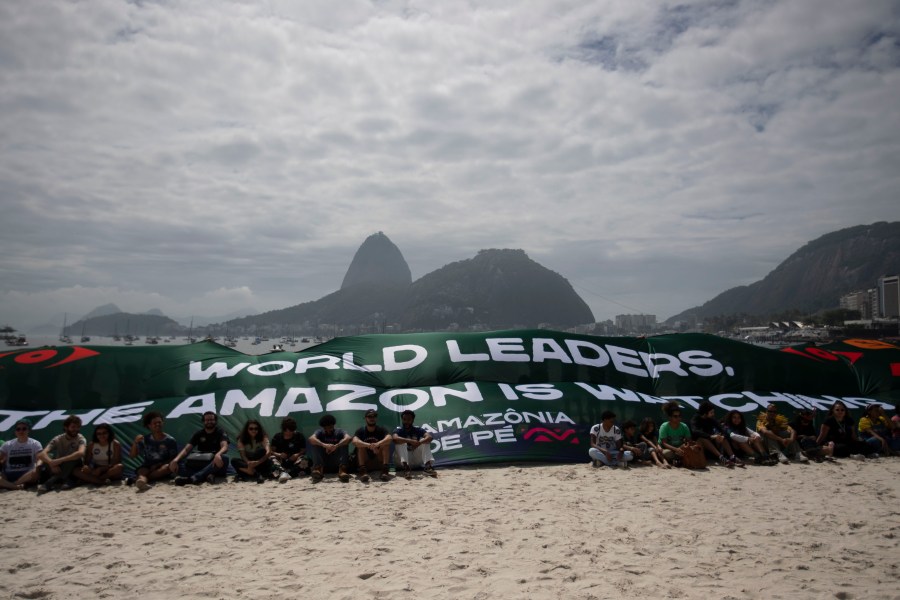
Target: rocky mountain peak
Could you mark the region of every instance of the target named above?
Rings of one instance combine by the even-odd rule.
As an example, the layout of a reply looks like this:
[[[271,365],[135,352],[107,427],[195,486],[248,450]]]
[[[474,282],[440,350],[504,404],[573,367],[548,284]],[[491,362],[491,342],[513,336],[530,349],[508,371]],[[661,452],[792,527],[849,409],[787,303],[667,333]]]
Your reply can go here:
[[[393,284],[407,286],[412,283],[411,271],[400,250],[383,232],[379,231],[366,239],[357,251],[344,277],[341,287],[343,289],[366,283]]]

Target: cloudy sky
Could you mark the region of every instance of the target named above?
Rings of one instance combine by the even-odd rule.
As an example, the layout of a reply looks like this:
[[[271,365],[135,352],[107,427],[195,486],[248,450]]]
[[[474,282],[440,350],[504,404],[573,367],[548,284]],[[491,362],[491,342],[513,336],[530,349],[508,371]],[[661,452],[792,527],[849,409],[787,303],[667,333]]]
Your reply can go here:
[[[381,230],[403,251],[415,279],[447,263],[472,257],[482,248],[517,248],[569,279],[600,321],[623,313],[648,312],[664,319],[736,285],[756,282],[807,241],[839,228],[900,217],[900,3],[896,0],[733,0],[670,2],[532,0],[476,1],[248,0],[244,2],[11,0],[0,3],[0,322],[26,329],[64,312],[77,316],[109,301],[132,313],[157,308],[172,316],[221,315],[247,307],[261,311],[313,300],[338,289],[355,251],[368,235]]]

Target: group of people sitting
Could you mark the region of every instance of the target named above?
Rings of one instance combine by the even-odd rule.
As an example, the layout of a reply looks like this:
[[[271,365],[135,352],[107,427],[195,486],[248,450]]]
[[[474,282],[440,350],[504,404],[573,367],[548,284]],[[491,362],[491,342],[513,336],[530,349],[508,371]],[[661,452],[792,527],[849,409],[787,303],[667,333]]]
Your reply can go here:
[[[686,442],[691,441],[699,445],[706,457],[726,467],[745,466],[745,461],[770,466],[779,463],[823,461],[846,457],[862,460],[882,456],[900,455],[900,415],[888,420],[882,404],[869,404],[857,425],[844,401],[836,401],[830,408],[826,418],[818,429],[814,426],[814,412],[809,409],[801,409],[792,420],[781,414],[775,404],[770,404],[758,417],[754,428],[749,427],[740,411],[731,410],[719,421],[713,403],[705,401],[700,403],[689,427],[682,419],[682,407],[675,401],[662,406],[667,420],[657,429],[655,421],[648,416],[638,425],[633,421],[626,421],[620,426],[616,426],[616,415],[610,410],[601,414],[601,422],[591,427],[589,453],[593,466],[627,466],[631,463],[652,464],[661,468],[684,465]]]
[[[242,427],[235,444],[239,457],[229,460],[230,437],[218,424],[217,415],[212,411],[202,414],[203,426],[180,449],[175,439],[164,431],[164,416],[158,412],[147,412],[142,419],[148,433],[136,436],[128,451],[131,458],[140,460],[134,475],[125,480],[139,491],[147,490],[155,481],[172,478],[176,485],[212,483],[219,477],[226,477],[230,462],[237,480],[262,482],[270,478],[283,483],[295,477],[310,475],[314,483],[320,481],[326,473],[336,473],[342,482],[350,479],[351,460],[355,461],[357,476],[362,482],[369,482],[369,471],[379,471],[382,482],[390,480],[391,446],[397,472],[410,479],[413,469],[422,468],[426,476],[437,477],[431,448],[432,434],[414,424],[415,413],[409,409],[401,413],[401,424],[392,432],[377,423],[377,411],[369,410],[364,415],[365,423],[352,436],[336,426],[335,416],[326,413],[319,419],[319,428],[307,438],[299,432],[296,421],[288,416],[282,420],[279,432],[270,439],[259,420],[249,419]],[[68,416],[63,423],[63,431],[43,447],[40,442],[30,437],[31,423],[25,418],[15,424],[15,438],[0,445],[0,489],[21,489],[34,484],[41,493],[57,488],[67,489],[82,482],[98,485],[119,482],[124,478],[123,448],[109,424],[96,424],[90,443],[81,433],[82,421],[79,416]],[[351,442],[356,447],[352,458],[349,449]]]
[[[230,462],[238,481],[288,480],[308,474],[317,483],[328,473],[336,473],[340,481],[349,481],[352,463],[361,482],[370,481],[369,471],[378,472],[381,481],[389,481],[391,459],[401,475],[410,479],[412,468],[422,468],[425,475],[436,477],[430,432],[414,424],[415,412],[408,410],[401,412],[401,424],[392,432],[377,423],[377,411],[369,410],[364,413],[365,423],[352,435],[337,427],[334,415],[322,415],[317,431],[305,439],[293,418],[285,417],[271,440],[259,420],[251,419],[243,424],[235,444],[239,457],[229,460],[230,439],[213,411],[202,414],[203,426],[180,449],[175,439],[164,431],[164,416],[158,412],[147,412],[142,421],[148,432],[135,437],[127,452],[132,459],[141,459],[134,476],[126,480],[142,492],[156,481],[173,478],[175,485],[200,484],[226,476]],[[595,467],[642,463],[664,468],[683,466],[687,441],[697,443],[707,457],[726,467],[744,466],[746,460],[758,465],[831,460],[842,457],[859,458],[900,455],[900,416],[888,419],[881,404],[869,404],[858,424],[843,401],[835,401],[818,430],[814,425],[814,412],[801,409],[792,420],[779,413],[777,406],[771,403],[750,428],[739,410],[731,410],[719,421],[712,403],[702,401],[688,426],[682,419],[682,407],[675,401],[663,406],[666,419],[658,429],[653,418],[646,418],[638,425],[630,420],[617,427],[613,411],[602,412],[601,422],[591,427],[589,455]],[[125,476],[122,446],[109,424],[96,424],[89,443],[80,432],[82,422],[79,416],[66,417],[62,431],[45,446],[29,436],[32,424],[25,418],[15,423],[15,438],[0,445],[0,489],[21,489],[36,484],[40,493],[56,488],[66,489],[83,482],[98,485],[121,481]],[[350,443],[356,450],[351,458]]]

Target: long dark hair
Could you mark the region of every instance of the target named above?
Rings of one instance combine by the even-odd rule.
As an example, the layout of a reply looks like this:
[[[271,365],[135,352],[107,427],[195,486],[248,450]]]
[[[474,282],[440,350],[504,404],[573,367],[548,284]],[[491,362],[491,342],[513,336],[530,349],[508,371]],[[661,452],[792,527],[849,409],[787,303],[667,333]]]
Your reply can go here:
[[[252,442],[261,443],[268,436],[260,422],[254,419],[249,419],[244,425],[238,437],[241,443],[245,445],[252,443]],[[255,436],[251,436],[249,429],[249,425],[256,425],[258,429]]]
[[[748,428],[743,415],[739,410],[732,410],[727,413],[722,423],[722,424],[725,429],[730,429],[742,435],[746,434]],[[732,421],[732,417],[736,414],[740,417],[740,421],[738,425],[735,425]]]
[[[836,400],[828,410],[828,417],[834,417],[838,423],[843,423],[847,422],[852,423],[854,420],[850,414],[850,410],[846,404],[840,400]],[[834,413],[834,408],[838,405],[844,408],[844,416],[842,420],[838,420]]]
[[[100,443],[96,432],[100,429],[105,429],[108,433],[108,438],[107,442],[111,448],[115,439],[115,434],[112,428],[107,424],[100,424],[95,426],[92,436],[92,441],[95,443]]]
[[[654,431],[658,429],[655,421],[650,417],[645,417],[641,422],[639,428],[639,433],[642,435],[646,435],[648,432],[649,426],[652,426]]]

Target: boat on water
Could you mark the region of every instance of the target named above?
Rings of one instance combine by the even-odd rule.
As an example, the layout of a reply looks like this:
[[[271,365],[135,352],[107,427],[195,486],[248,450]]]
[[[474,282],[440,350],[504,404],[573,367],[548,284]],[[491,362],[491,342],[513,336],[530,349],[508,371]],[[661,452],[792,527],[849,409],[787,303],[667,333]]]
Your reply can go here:
[[[82,323],[82,330],[80,340],[81,343],[86,343],[91,341],[91,337],[85,335],[85,329],[86,323],[84,320]]]
[[[62,343],[71,344],[73,339],[68,335],[67,330],[67,312],[64,315],[64,323],[58,340]]]

